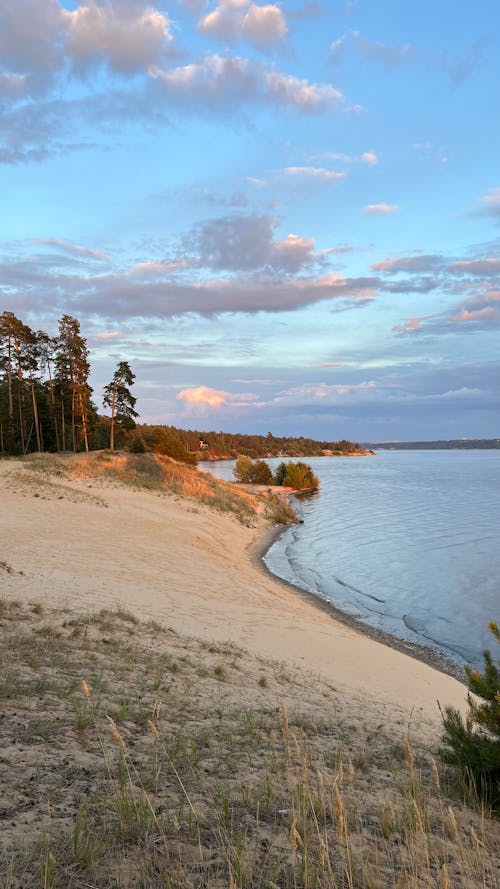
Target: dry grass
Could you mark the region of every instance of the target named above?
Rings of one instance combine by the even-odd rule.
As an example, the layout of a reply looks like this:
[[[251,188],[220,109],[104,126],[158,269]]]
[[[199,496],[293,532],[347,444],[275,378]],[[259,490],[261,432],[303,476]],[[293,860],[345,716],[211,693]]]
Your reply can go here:
[[[0,611],[2,632],[0,689],[2,736],[0,775],[4,789],[0,806],[3,851],[0,858],[0,888],[149,889],[344,889],[493,889],[499,885],[498,824],[450,794],[448,773],[439,772],[430,752],[405,739],[397,726],[379,725],[321,681],[296,669],[257,659],[232,644],[220,645],[181,637],[155,623],[140,624],[132,614],[121,609],[84,616],[3,601]]]
[[[232,484],[217,480],[206,474],[198,472],[196,468],[178,462],[168,457],[154,454],[130,454],[102,451],[80,456],[39,455],[27,459],[26,463],[39,484],[47,486],[64,488],[53,479],[65,478],[82,481],[88,481],[102,479],[109,483],[118,483],[149,491],[174,495],[201,503],[221,512],[229,512],[235,515],[242,524],[250,525],[261,510],[259,498]],[[84,497],[97,499],[85,491]],[[20,478],[25,478],[25,471]]]

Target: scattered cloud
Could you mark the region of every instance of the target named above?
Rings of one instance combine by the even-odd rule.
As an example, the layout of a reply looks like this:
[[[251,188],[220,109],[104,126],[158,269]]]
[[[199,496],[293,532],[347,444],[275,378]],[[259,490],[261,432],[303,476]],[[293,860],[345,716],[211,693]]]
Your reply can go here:
[[[346,177],[346,173],[337,171],[330,170],[325,168],[308,166],[289,166],[284,169],[284,176],[291,177],[298,179],[310,180],[320,183],[330,183],[340,181]]]
[[[362,153],[360,157],[362,161],[372,166],[377,165],[379,161],[378,155],[373,151],[367,151]]]
[[[244,271],[271,269],[294,273],[305,267],[313,265],[320,259],[320,255],[314,253],[314,239],[291,234],[281,240],[275,237],[277,221],[274,217],[267,215],[250,215],[226,216],[204,222],[193,231],[187,240],[187,245],[193,247],[199,257],[199,265],[217,270],[227,270]]]
[[[76,71],[81,74],[94,65],[104,64],[117,73],[129,75],[146,70],[151,65],[161,62],[172,39],[169,18],[158,10],[151,7],[144,8],[141,2],[124,3],[117,0],[108,0],[103,6],[90,0],[71,11],[62,10],[62,20],[67,29],[65,47],[67,55]]]
[[[199,30],[203,33],[231,42],[241,39],[246,41],[259,48],[263,48],[277,42],[283,41],[288,32],[285,16],[279,6],[272,4],[261,5],[253,3],[248,0],[221,0],[215,8],[204,16],[199,23]]]
[[[332,63],[339,64],[343,59],[347,49],[350,45],[363,59],[382,64],[389,68],[394,68],[406,61],[412,59],[415,54],[415,49],[411,43],[400,45],[390,45],[367,38],[358,31],[353,30],[334,40],[330,46],[329,58]]]
[[[459,87],[470,77],[479,71],[483,64],[486,51],[491,42],[491,38],[487,37],[482,37],[477,39],[466,54],[458,58],[453,56],[447,51],[441,52],[439,56],[439,62],[442,67],[447,73],[452,86]]]
[[[447,334],[464,330],[474,333],[500,325],[500,290],[489,287],[485,287],[483,291],[466,299],[444,312],[410,319],[404,323],[394,327],[392,331],[398,335],[418,334],[433,335]]]
[[[177,399],[185,402],[188,412],[192,414],[204,414],[207,410],[220,408],[229,405],[233,408],[237,408],[246,407],[250,405],[257,406],[257,398],[259,397],[252,393],[237,394],[201,385],[201,386],[184,389],[178,393]]]
[[[167,70],[152,65],[150,73],[161,85],[165,95],[185,108],[187,101],[203,110],[212,110],[223,107],[239,108],[242,102],[256,102],[294,108],[305,113],[322,113],[343,103],[342,92],[328,84],[318,84],[286,74],[257,60],[213,54],[204,57],[201,61]]]
[[[55,247],[71,254],[91,258],[98,260],[104,260],[108,258],[106,252],[92,249],[60,239],[54,238],[36,238],[31,241],[50,247]]]
[[[417,254],[416,256],[389,258],[377,263],[372,264],[371,269],[386,275],[393,275],[403,273],[416,273],[435,272],[443,267],[445,260],[441,255],[435,254]]]
[[[500,188],[498,187],[493,189],[485,195],[480,198],[479,203],[479,207],[472,211],[469,215],[476,216],[490,216],[496,218],[500,218]]]
[[[389,45],[366,38],[358,32],[353,32],[352,35],[355,45],[360,55],[367,60],[378,62],[390,68],[397,67],[414,55],[414,47],[409,43],[397,46],[393,45]]]
[[[458,261],[448,266],[448,271],[460,274],[468,274],[483,277],[500,273],[500,258],[483,258],[485,259],[467,260]]]
[[[400,209],[399,205],[392,205],[387,203],[383,203],[365,205],[364,212],[369,215],[380,216],[386,216],[391,215],[396,212]]]

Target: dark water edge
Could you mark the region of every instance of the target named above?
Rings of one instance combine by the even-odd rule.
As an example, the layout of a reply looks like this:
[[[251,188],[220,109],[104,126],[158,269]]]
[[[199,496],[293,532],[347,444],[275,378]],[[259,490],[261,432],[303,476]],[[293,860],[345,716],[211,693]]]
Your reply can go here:
[[[312,592],[275,573],[265,560],[268,552],[286,531],[286,527],[279,526],[266,529],[259,537],[250,554],[253,564],[275,582],[280,583],[294,594],[299,596],[339,623],[369,638],[423,663],[444,674],[451,676],[466,686],[467,682],[463,668],[439,652],[434,648],[406,640],[366,623]]]

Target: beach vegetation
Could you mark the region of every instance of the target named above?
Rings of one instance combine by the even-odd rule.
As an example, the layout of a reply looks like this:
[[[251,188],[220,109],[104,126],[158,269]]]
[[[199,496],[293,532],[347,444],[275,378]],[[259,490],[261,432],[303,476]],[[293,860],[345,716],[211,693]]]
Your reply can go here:
[[[484,664],[482,672],[469,666],[465,668],[469,688],[468,701],[468,711],[465,718],[456,709],[449,707],[445,709],[443,718],[444,732],[442,754],[444,760],[458,768],[464,779],[473,785],[480,799],[493,807],[494,811],[500,814],[500,660],[495,660],[487,649],[484,653]],[[495,640],[500,644],[500,631],[497,624],[492,622],[489,628]]]
[[[268,463],[259,459],[254,461],[246,455],[240,455],[237,460],[233,471],[235,479],[240,483],[290,487],[296,490],[316,490],[319,485],[319,479],[314,473],[310,465],[302,462],[281,462],[273,475]]]
[[[17,677],[2,705],[2,751],[9,764],[2,786],[3,840],[0,863],[0,889],[37,889],[41,886],[157,889],[428,889],[496,889],[498,872],[498,826],[483,808],[477,810],[447,795],[447,784],[424,743],[404,733],[415,728],[380,721],[378,702],[366,699],[361,720],[354,711],[353,702],[301,669],[262,659],[233,645],[184,637],[158,624],[132,622],[128,611],[118,608],[84,615],[46,608],[43,615],[20,603],[10,604],[2,635],[3,670]],[[30,639],[43,639],[47,625],[54,627],[57,645],[42,645],[36,668],[28,661]],[[165,678],[167,660],[182,664],[182,670]],[[103,629],[120,643],[115,649],[104,644]],[[341,725],[353,726],[349,741],[341,740]],[[230,669],[236,654],[241,670]],[[396,744],[401,753],[396,760],[391,754]],[[81,636],[73,636],[74,626],[82,627]]]

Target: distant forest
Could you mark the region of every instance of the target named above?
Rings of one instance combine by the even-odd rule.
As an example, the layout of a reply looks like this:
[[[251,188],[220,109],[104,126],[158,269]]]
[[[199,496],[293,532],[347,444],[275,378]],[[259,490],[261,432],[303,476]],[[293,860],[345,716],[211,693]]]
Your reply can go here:
[[[500,439],[454,439],[452,440],[418,441],[412,442],[379,442],[366,444],[365,447],[374,450],[386,449],[395,450],[441,450],[464,449],[500,449]]]
[[[66,314],[60,319],[58,335],[51,337],[44,330],[34,331],[11,312],[5,311],[0,316],[0,455],[13,456],[37,452],[87,451],[111,448],[127,449],[134,452],[154,451],[190,463],[196,463],[199,458],[215,459],[221,457],[234,458],[241,454],[254,458],[278,456],[300,457],[321,455],[325,452],[339,454],[363,452],[359,444],[348,441],[316,441],[310,438],[249,435],[199,430],[185,430],[170,426],[155,426],[137,423],[136,400],[132,393],[135,375],[126,361],[119,361],[113,377],[104,388],[103,406],[108,409],[109,415],[102,415],[93,400],[89,379],[90,374],[89,351],[78,320]]]

